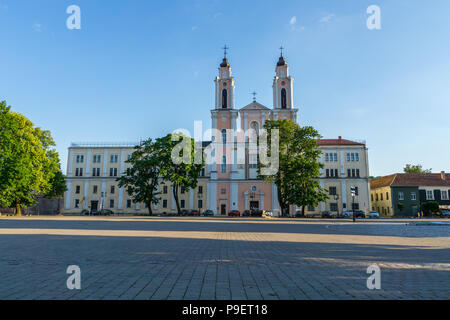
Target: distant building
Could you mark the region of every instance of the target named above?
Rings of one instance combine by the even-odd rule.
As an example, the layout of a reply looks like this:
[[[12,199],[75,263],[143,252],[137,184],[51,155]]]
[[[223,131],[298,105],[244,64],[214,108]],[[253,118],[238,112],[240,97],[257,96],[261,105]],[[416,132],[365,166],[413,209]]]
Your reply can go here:
[[[450,175],[443,172],[440,173],[422,174],[410,174],[400,173],[374,179],[370,183],[371,193],[372,209],[377,211],[383,216],[417,216],[423,203],[431,201],[437,201],[442,209],[450,209]]]

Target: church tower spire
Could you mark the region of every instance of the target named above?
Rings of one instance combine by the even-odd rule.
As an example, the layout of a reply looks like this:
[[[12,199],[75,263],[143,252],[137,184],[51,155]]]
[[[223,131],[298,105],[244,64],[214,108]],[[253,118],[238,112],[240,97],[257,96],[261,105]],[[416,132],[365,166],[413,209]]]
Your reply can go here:
[[[275,72],[276,74],[274,78],[273,87],[274,109],[294,109],[293,98],[293,79],[289,73],[289,67],[283,55],[283,47],[280,47],[281,54],[277,63]]]
[[[219,76],[215,78],[216,92],[216,102],[215,109],[234,109],[235,107],[234,97],[235,89],[235,81],[232,75],[232,70],[229,62],[227,56],[227,50],[230,48],[225,45],[223,49],[224,49],[224,57],[222,62],[219,67]]]

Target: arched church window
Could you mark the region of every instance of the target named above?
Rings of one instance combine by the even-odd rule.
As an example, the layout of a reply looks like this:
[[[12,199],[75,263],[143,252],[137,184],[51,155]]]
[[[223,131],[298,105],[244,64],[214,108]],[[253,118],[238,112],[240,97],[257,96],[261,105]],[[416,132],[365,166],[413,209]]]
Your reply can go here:
[[[228,98],[227,91],[226,89],[223,89],[222,94],[222,108],[227,108],[228,105],[227,96]]]
[[[222,135],[222,141],[225,145],[227,142],[227,133],[226,129],[224,129],[221,131]]]
[[[287,107],[287,95],[286,90],[284,87],[281,91],[281,108],[286,109]]]
[[[259,135],[259,126],[258,122],[255,121],[251,122],[250,127],[252,129],[253,129],[256,134]]]

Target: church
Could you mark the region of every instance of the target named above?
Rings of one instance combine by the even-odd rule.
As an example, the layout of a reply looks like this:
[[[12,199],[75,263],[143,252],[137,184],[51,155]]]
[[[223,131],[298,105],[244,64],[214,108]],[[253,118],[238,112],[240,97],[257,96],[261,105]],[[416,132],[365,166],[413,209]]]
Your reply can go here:
[[[212,129],[219,133],[223,150],[220,150],[220,161],[207,165],[203,171],[197,188],[192,190],[180,190],[179,196],[181,209],[203,211],[210,210],[217,216],[225,216],[231,211],[262,210],[279,212],[276,185],[263,183],[257,177],[258,154],[250,152],[244,142],[238,142],[233,132],[246,132],[251,129],[258,133],[267,120],[289,119],[297,123],[298,110],[294,106],[293,78],[289,71],[289,66],[282,52],[276,63],[273,84],[273,105],[269,107],[263,105],[254,100],[249,105],[236,109],[235,100],[235,80],[226,54],[219,66],[218,75],[215,79],[215,107],[211,111]],[[108,209],[120,214],[146,214],[145,204],[135,203],[115,181],[127,168],[126,162],[137,144],[73,143],[69,148],[67,175],[68,190],[65,196],[65,214],[77,214],[82,210],[93,210]],[[336,215],[350,209],[370,211],[368,150],[364,141],[354,141],[340,138],[334,139],[322,139],[318,141],[319,149],[323,152],[320,161],[326,166],[321,171],[319,182],[329,193],[329,200],[316,207],[307,207],[306,214],[310,216],[318,216],[326,211]],[[162,182],[160,186],[160,203],[153,208],[154,214],[176,214],[176,205],[169,183]],[[356,198],[353,202],[350,189],[353,185],[356,189]],[[293,217],[299,208],[292,207],[289,214]],[[244,149],[246,153],[239,155],[238,149]],[[204,142],[202,146],[207,147],[212,142]]]

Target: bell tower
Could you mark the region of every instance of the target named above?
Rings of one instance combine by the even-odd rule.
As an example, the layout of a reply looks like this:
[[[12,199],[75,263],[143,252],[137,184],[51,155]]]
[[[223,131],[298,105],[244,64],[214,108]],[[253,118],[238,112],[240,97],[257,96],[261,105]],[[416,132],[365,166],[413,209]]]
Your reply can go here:
[[[273,84],[274,109],[294,109],[293,96],[293,77],[290,76],[289,71],[289,67],[283,55],[283,47],[280,47],[281,54],[276,67],[276,73]]]
[[[215,109],[235,109],[235,101],[234,97],[235,89],[235,81],[232,75],[232,70],[227,58],[227,50],[228,48],[225,44],[224,51],[224,57],[222,62],[219,67],[219,76],[215,78],[216,94],[216,100]]]

